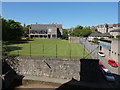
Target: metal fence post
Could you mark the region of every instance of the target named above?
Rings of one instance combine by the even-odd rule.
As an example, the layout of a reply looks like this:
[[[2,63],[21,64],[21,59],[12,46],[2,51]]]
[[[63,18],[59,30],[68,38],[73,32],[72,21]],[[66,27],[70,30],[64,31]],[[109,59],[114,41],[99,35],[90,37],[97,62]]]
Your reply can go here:
[[[30,58],[31,56],[31,42],[30,44]]]
[[[57,43],[56,45],[56,59],[57,57]]]
[[[19,44],[17,45],[18,49],[18,57],[19,55]]]
[[[42,45],[43,47],[43,59],[44,57],[44,44]]]
[[[71,58],[71,43],[70,45],[70,60]]]

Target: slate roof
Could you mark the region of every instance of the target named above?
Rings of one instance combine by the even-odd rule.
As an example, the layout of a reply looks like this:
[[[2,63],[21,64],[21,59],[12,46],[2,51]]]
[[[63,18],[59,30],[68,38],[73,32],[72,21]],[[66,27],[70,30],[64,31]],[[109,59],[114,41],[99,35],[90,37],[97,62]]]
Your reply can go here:
[[[109,37],[111,35],[108,33],[102,33],[98,32],[94,32],[90,35],[88,36],[93,37],[101,37],[101,36],[105,37]]]
[[[111,31],[109,32],[120,32],[120,29],[116,29]]]
[[[62,29],[62,24],[31,24],[30,28],[31,26],[31,30],[36,30],[45,29],[54,28],[58,28]]]

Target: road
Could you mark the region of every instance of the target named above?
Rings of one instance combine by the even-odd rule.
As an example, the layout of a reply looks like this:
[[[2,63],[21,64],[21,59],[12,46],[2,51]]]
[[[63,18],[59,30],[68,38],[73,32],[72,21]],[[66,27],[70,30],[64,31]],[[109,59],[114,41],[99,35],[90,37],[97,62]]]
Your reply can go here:
[[[99,45],[96,45],[89,42],[85,39],[82,38],[81,37],[80,42],[85,48],[93,57],[95,59],[99,59],[102,64],[110,71],[115,74],[118,74],[118,68],[112,67],[108,64],[108,61],[109,57],[105,56],[106,57],[102,57],[97,54],[98,53],[98,49]]]

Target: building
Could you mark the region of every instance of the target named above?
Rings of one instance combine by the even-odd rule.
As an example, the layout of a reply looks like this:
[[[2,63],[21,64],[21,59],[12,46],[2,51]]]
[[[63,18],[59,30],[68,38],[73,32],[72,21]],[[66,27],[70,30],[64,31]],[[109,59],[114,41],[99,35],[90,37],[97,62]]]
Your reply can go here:
[[[61,38],[62,32],[62,24],[31,24],[29,28],[29,38],[43,38],[54,39]]]
[[[104,52],[107,57],[109,57],[109,59],[112,59],[116,61],[117,63],[120,59],[120,40],[116,39],[111,39],[113,40],[100,40],[100,44],[99,51],[100,51]]]
[[[98,32],[105,33],[111,33],[109,34],[115,37],[117,36],[115,35],[120,35],[120,33],[117,33],[120,31],[118,29],[120,28],[120,24],[100,24],[102,25],[98,25],[97,28]],[[116,33],[115,34],[115,32],[116,32]]]
[[[88,40],[91,41],[95,38],[101,39],[102,38],[109,38],[110,36],[110,34],[108,33],[103,33],[95,31],[96,32],[94,32],[88,36]]]
[[[114,36],[116,39],[116,36],[120,35],[120,29],[117,29],[110,31],[110,35]]]

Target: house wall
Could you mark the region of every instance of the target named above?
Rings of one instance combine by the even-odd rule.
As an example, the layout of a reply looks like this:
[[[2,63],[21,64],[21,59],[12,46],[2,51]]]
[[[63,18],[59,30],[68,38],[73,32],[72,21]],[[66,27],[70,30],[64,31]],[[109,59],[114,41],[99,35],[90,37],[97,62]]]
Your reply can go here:
[[[103,47],[102,50],[104,52],[105,56],[111,57],[110,56],[110,51],[107,49]]]
[[[104,28],[97,28],[98,31],[102,33],[106,33],[106,28],[102,27]]]
[[[120,35],[120,32],[110,32],[110,36],[111,35],[115,37],[118,35]]]
[[[116,39],[112,40],[111,47],[111,58],[115,60],[117,61],[115,62],[119,62],[120,58],[120,40],[114,40]]]

